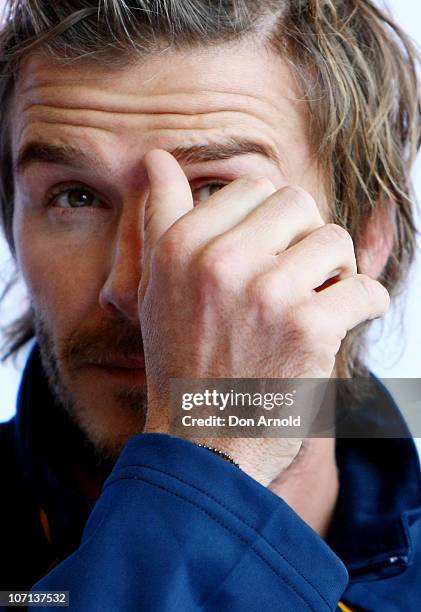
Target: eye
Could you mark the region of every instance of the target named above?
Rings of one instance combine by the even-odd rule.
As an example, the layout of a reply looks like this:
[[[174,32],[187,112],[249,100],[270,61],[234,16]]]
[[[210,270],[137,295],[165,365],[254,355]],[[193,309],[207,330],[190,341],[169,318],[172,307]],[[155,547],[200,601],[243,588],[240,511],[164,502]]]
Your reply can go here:
[[[222,188],[228,184],[226,183],[214,181],[205,184],[193,190],[194,200],[195,204],[199,204],[209,198]]]
[[[80,187],[75,188],[71,188],[63,190],[57,194],[53,194],[49,202],[50,205],[60,208],[73,208],[71,209],[96,206],[100,204],[100,201],[94,193],[88,189]]]

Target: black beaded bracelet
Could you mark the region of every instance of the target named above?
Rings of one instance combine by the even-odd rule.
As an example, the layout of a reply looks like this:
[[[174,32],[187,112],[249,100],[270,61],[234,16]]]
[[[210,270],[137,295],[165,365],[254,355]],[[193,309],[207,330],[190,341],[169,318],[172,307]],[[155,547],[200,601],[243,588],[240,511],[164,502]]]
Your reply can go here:
[[[204,444],[198,443],[197,444],[198,446],[216,454],[234,465],[239,468],[240,467],[238,463],[234,461],[234,459],[227,453],[217,448],[208,446]]]

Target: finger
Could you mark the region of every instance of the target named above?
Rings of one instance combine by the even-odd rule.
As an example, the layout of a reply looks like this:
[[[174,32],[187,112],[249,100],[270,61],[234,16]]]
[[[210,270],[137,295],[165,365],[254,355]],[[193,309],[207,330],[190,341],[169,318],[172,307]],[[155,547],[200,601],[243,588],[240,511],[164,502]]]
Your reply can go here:
[[[259,206],[253,208],[243,221],[219,237],[214,245],[222,254],[225,246],[226,253],[236,253],[249,279],[256,275],[270,271],[278,260],[277,255],[301,240],[316,229],[325,225],[324,221],[316,203],[310,194],[298,187],[287,186],[273,193]]]
[[[249,245],[251,239],[254,251],[262,250],[268,254],[277,255],[300,240],[312,231],[325,224],[317,205],[311,195],[299,187],[291,186],[286,186],[275,192],[260,206],[252,211],[241,224],[237,226],[231,235],[235,240],[236,234],[242,243]]]
[[[347,278],[332,285],[316,294],[314,298],[321,307],[327,312],[332,313],[332,325],[334,325],[340,313],[341,325],[345,325],[344,332],[349,331],[361,323],[384,315],[388,310],[390,303],[390,297],[388,291],[377,281],[363,274],[359,274]]]
[[[281,276],[292,280],[296,293],[308,294],[324,285],[329,279],[336,278],[340,280],[357,275],[357,263],[352,239],[349,233],[340,226],[332,224],[326,224],[314,230],[303,239],[286,250],[276,258],[276,262],[273,267],[273,275],[282,272]]]
[[[149,281],[150,273],[150,265],[152,249],[158,241],[175,222],[193,208],[193,199],[189,183],[181,167],[172,155],[165,151],[156,149],[149,152],[143,157],[149,180],[149,196],[145,205],[143,235],[143,250],[142,277],[139,289],[139,302],[142,301]]]
[[[147,153],[144,158],[144,162],[148,175],[150,191],[145,207],[144,225],[146,248],[151,249],[165,232],[172,226],[174,222],[193,208],[193,199],[189,183],[181,167],[171,154],[163,150],[156,149]]]
[[[198,204],[185,220],[190,228],[189,234],[192,248],[198,248],[218,236],[230,230],[245,219],[249,213],[261,204],[277,190],[271,181],[265,177],[255,178],[245,176],[237,179],[225,186],[199,205]]]

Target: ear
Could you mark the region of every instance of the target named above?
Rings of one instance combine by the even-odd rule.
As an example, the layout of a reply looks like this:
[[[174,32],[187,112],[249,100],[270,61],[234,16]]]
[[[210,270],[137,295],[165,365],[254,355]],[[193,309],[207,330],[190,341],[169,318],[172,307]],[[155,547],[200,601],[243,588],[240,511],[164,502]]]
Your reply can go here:
[[[372,213],[369,219],[365,233],[359,245],[357,257],[358,271],[375,279],[379,278],[388,260],[393,248],[395,234],[396,230],[395,217],[395,204],[389,200],[386,204],[382,202]]]

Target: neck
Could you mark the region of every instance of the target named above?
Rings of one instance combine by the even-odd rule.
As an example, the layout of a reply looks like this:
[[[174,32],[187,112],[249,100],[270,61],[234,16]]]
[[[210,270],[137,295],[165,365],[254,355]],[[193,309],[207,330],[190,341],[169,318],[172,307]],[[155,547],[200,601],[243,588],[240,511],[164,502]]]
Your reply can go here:
[[[303,441],[302,447],[296,458],[292,463],[269,487],[272,491],[284,499],[300,517],[322,537],[326,538],[333,515],[339,491],[339,480],[335,457],[335,438],[316,438]]]

